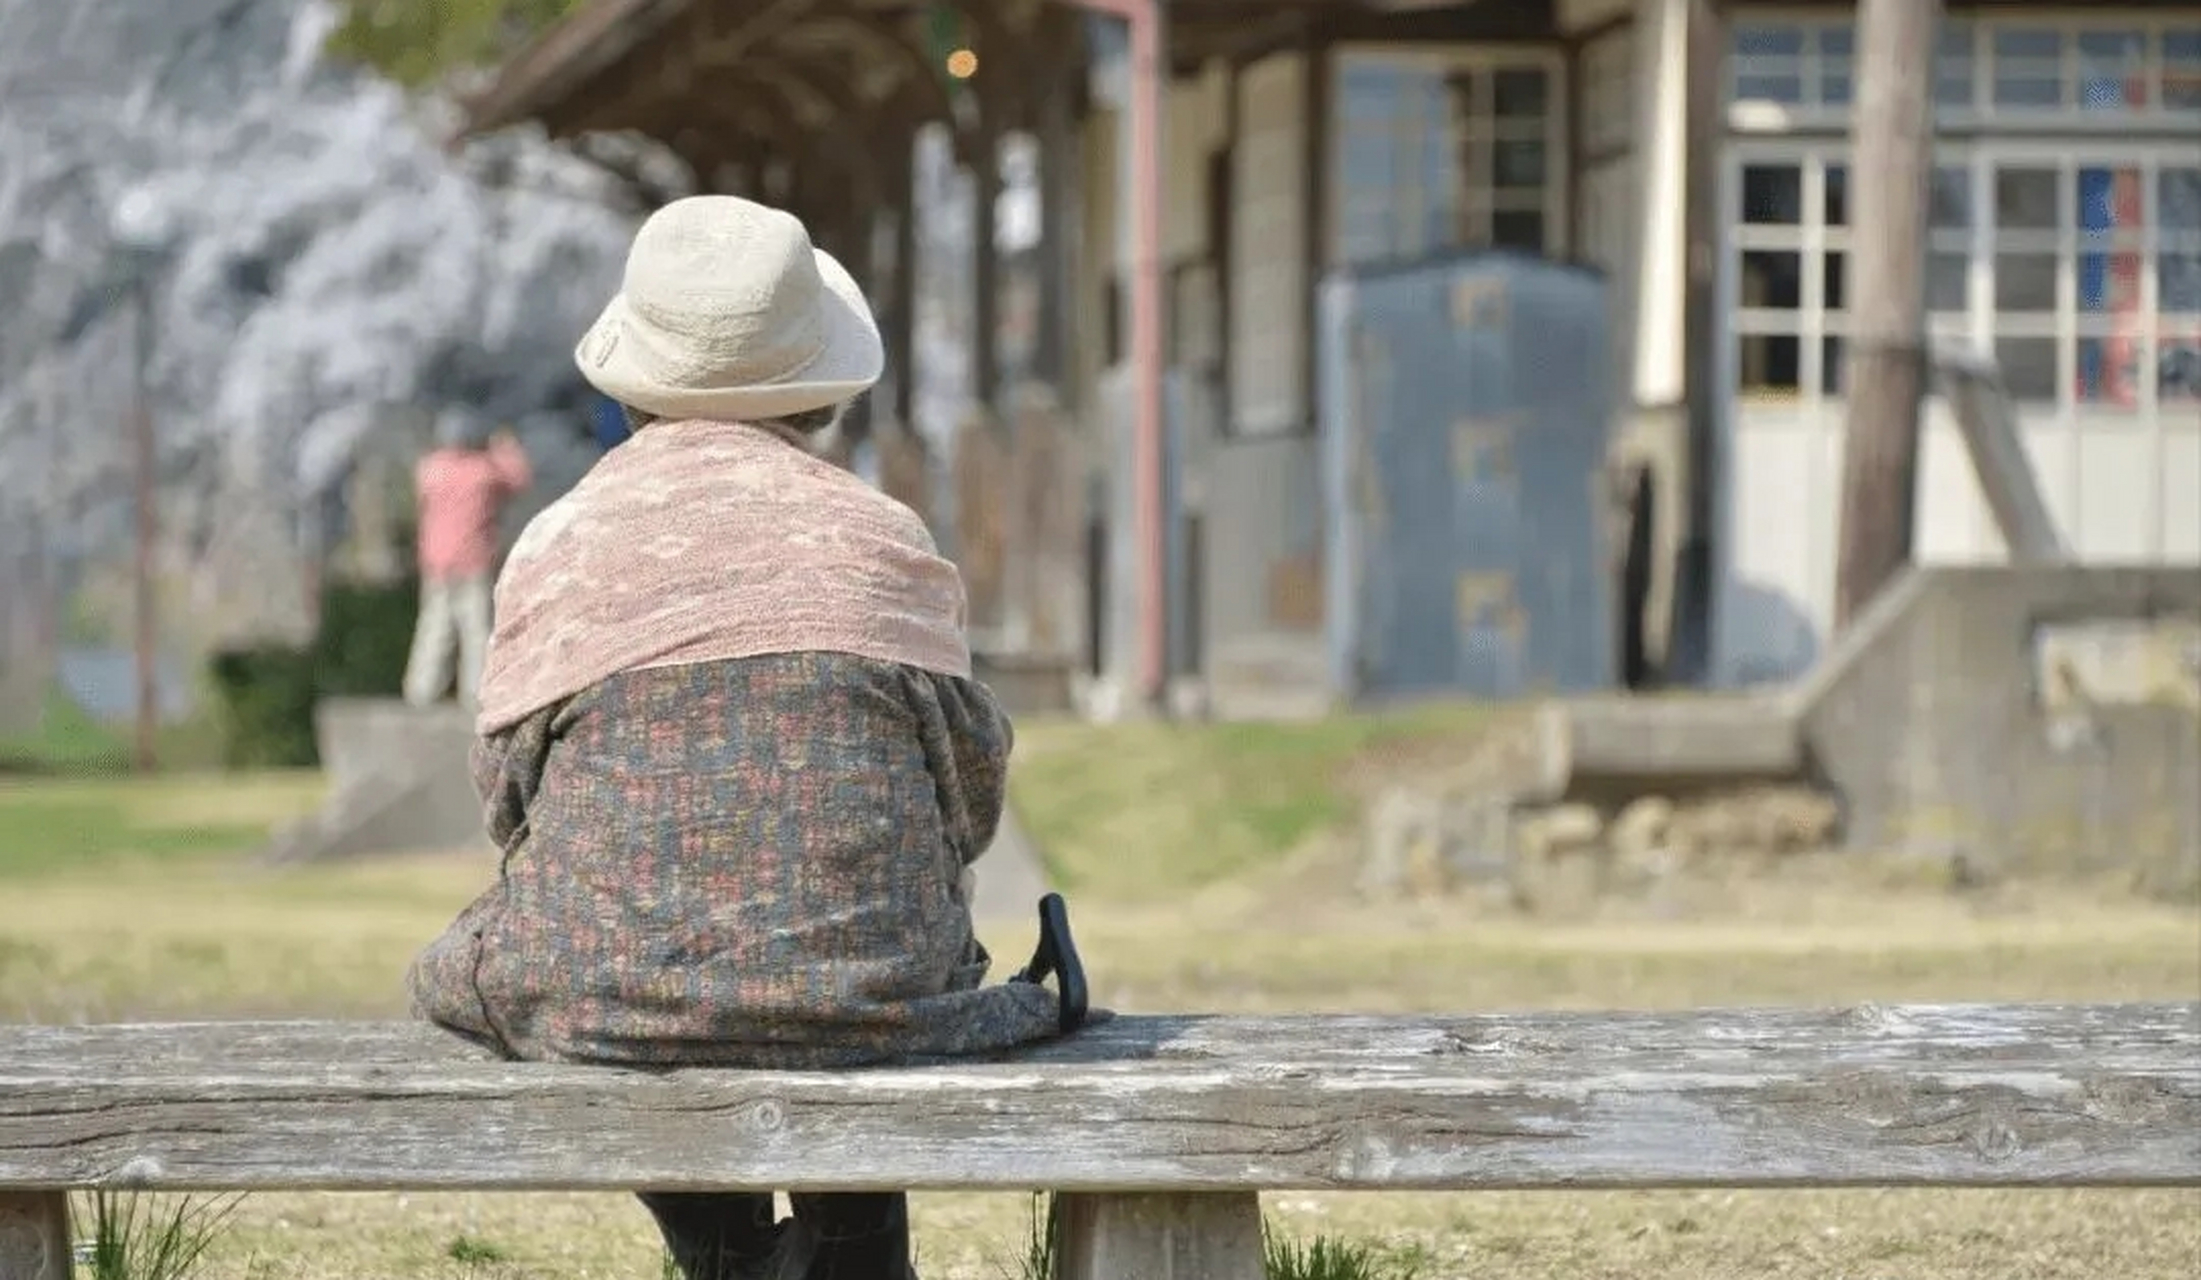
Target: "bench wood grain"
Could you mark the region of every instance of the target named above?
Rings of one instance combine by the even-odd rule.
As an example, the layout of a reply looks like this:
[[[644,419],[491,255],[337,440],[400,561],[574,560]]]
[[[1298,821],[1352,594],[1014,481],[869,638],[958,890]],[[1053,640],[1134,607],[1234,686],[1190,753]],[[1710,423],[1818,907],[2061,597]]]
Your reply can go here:
[[[303,1023],[0,1028],[0,1190],[105,1187],[194,1190],[329,1189],[1043,1189],[1106,1192],[1856,1185],[2201,1185],[2201,1003],[2107,1006],[1953,1006],[1603,1015],[1559,1013],[1454,1017],[1125,1018],[1009,1061],[837,1073],[648,1072],[493,1061],[419,1025]]]

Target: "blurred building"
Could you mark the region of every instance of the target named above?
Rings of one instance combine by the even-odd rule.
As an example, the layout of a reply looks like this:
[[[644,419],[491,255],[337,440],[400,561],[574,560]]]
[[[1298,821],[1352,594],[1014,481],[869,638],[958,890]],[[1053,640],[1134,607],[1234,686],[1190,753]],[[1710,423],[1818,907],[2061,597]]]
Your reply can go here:
[[[1087,517],[1083,617],[1037,629],[1106,691],[1134,684],[1149,564],[1130,540],[1129,191],[1141,173],[1158,173],[1165,198],[1169,675],[1218,697],[1277,689],[1351,698],[1366,600],[1337,590],[1340,530],[1373,509],[1420,502],[1421,543],[1392,543],[1390,556],[1452,556],[1461,486],[1510,483],[1491,461],[1541,449],[1538,412],[1598,413],[1611,423],[1603,463],[1546,482],[1584,486],[1579,547],[1518,572],[1563,576],[1606,602],[1610,676],[1726,685],[1792,677],[1816,657],[1831,624],[1841,449],[1849,109],[1857,71],[1852,7],[1681,0],[1177,0],[1166,5],[1168,81],[1162,154],[1143,166],[1127,129],[1130,77],[1117,12],[1142,0],[593,1],[510,65],[474,111],[477,130],[534,120],[561,134],[638,129],[676,149],[709,185],[788,203],[873,286],[897,367],[873,415],[874,432],[908,424],[914,344],[912,134],[944,121],[978,187],[973,243],[994,246],[1003,136],[1036,137],[1040,219],[1012,302],[994,254],[973,254],[973,398],[1006,405],[1000,339],[1015,321],[1016,373],[1047,385],[1078,429],[1080,467],[1045,480]],[[2192,3],[1953,5],[1935,65],[1940,127],[1927,301],[1936,338],[1995,354],[2018,401],[2025,442],[2067,543],[2087,562],[2201,563],[2201,14]],[[1465,271],[1488,249],[1598,272],[1599,350],[1566,347],[1574,322],[1513,336],[1578,373],[1509,411],[1506,387],[1467,387],[1450,400],[1444,360],[1386,370],[1384,410],[1360,393],[1375,351],[1322,311],[1349,284],[1394,271]],[[1930,404],[1918,501],[1919,556],[1934,563],[1993,561],[2003,550],[1945,407]],[[1325,440],[1374,412],[1410,414],[1458,480],[1372,493]],[[1475,564],[1416,626],[1534,649],[1539,624],[1502,566]],[[1496,313],[1462,303],[1430,319],[1468,334]],[[1517,487],[1509,536],[1538,545]],[[977,51],[948,76],[949,47]]]

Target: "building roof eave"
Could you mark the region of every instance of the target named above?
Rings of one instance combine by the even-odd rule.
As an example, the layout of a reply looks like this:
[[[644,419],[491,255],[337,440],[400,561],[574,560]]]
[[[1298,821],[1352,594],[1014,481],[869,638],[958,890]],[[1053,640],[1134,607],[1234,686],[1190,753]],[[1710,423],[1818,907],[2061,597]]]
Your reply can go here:
[[[461,137],[489,132],[538,118],[625,57],[699,0],[589,0],[576,11],[548,28],[501,68],[488,89],[464,103],[464,119],[459,131]]]

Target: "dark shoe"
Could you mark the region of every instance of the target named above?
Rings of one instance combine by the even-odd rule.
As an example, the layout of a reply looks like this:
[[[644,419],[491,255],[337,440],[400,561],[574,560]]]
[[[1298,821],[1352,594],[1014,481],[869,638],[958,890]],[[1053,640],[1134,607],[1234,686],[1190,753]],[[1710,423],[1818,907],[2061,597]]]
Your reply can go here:
[[[1088,1012],[1088,991],[1085,973],[1071,934],[1065,901],[1058,893],[1048,893],[1039,902],[1040,938],[1032,959],[1025,968],[1012,976],[1009,981],[1042,984],[1049,975],[1056,978],[1059,1007],[1058,1024],[1063,1035],[1073,1032],[1086,1023]]]

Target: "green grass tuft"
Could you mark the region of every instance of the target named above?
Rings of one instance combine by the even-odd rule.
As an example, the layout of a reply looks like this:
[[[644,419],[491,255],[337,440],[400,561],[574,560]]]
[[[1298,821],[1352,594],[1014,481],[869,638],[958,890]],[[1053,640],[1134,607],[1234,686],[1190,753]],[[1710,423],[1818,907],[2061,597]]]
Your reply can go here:
[[[88,1249],[81,1250],[78,1260],[89,1280],[188,1280],[244,1198],[237,1194],[201,1199],[187,1196],[161,1202],[132,1193],[94,1192],[89,1195],[89,1219],[94,1230]]]
[[[1427,1256],[1419,1249],[1393,1250],[1376,1244],[1321,1235],[1301,1242],[1283,1236],[1271,1225],[1264,1225],[1264,1280],[1419,1280]]]
[[[508,1251],[492,1242],[463,1234],[452,1239],[445,1247],[445,1255],[453,1261],[468,1266],[494,1265],[510,1260]]]

